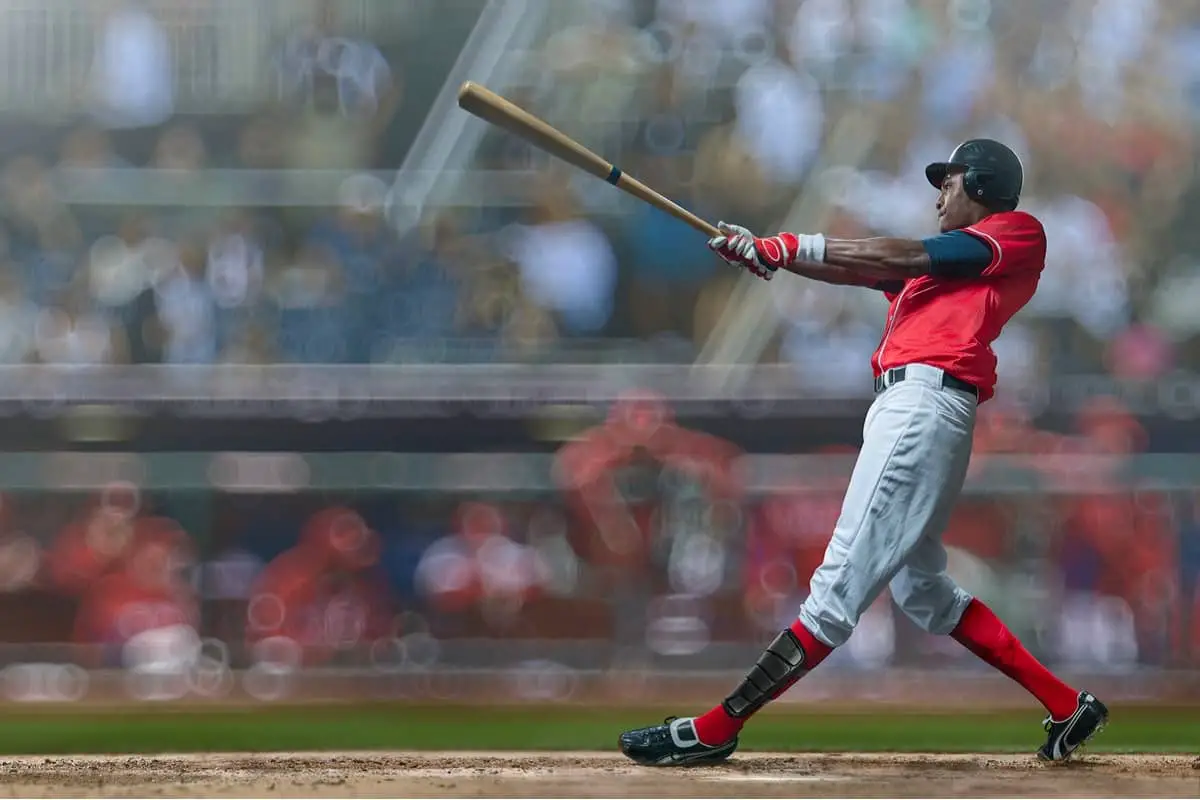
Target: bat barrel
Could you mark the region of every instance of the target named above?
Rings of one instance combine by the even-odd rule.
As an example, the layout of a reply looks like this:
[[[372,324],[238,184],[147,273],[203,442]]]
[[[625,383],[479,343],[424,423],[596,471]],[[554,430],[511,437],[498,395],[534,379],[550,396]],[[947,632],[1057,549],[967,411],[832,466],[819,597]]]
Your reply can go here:
[[[551,155],[600,179],[605,181],[679,219],[711,237],[721,235],[715,227],[630,176],[626,175],[617,167],[552,126],[483,86],[472,81],[466,81],[461,86],[458,95],[458,104],[464,110],[519,137]]]

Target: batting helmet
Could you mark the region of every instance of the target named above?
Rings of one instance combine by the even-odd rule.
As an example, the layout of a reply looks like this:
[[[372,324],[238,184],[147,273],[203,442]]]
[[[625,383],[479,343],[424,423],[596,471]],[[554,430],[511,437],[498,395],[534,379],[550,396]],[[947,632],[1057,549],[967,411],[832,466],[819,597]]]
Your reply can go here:
[[[946,175],[956,172],[964,172],[964,189],[969,197],[990,207],[1015,209],[1019,201],[1023,180],[1023,169],[1020,159],[1012,150],[1000,142],[989,139],[970,139],[957,146],[946,162],[936,162],[926,166],[926,176],[933,186],[940,189]]]

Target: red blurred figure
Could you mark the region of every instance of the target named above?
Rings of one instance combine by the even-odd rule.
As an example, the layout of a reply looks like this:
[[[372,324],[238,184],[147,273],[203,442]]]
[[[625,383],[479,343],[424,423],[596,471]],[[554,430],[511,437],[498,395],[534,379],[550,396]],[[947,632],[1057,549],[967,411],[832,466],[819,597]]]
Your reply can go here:
[[[434,608],[443,613],[457,614],[479,609],[490,621],[508,622],[525,604],[541,595],[547,571],[533,549],[512,539],[504,513],[496,506],[480,502],[466,502],[456,510],[453,532],[432,544],[422,556],[417,569],[418,584]]]
[[[726,440],[679,426],[664,398],[651,392],[635,391],[622,395],[610,410],[607,420],[561,448],[557,455],[556,472],[578,524],[572,533],[577,554],[592,565],[602,593],[608,596],[615,661],[642,658],[652,624],[655,596],[694,593],[681,574],[672,575],[666,549],[658,545],[677,542],[676,536],[697,534],[717,540],[728,537],[740,518],[741,483],[735,467],[742,452]],[[698,508],[692,493],[694,488],[686,483],[698,484],[703,494]],[[700,591],[708,597],[719,588],[709,583]],[[676,478],[687,478],[680,486]]]
[[[1066,449],[1068,437],[1036,428],[1030,411],[1018,403],[997,399],[979,408],[977,415],[969,475],[976,474],[985,466],[988,455],[1000,455],[1020,457],[1024,463],[1036,468],[1040,462],[1040,456],[1058,453]]]
[[[136,487],[118,486],[106,489],[90,501],[71,522],[66,525],[48,552],[44,561],[45,581],[55,590],[67,595],[78,596],[86,592],[93,582],[113,569],[118,568],[135,541],[137,529],[140,522],[140,500]]]
[[[394,606],[390,588],[378,565],[382,541],[356,511],[340,506],[317,511],[305,525],[298,544],[276,557],[265,567],[255,583],[247,610],[246,637],[251,646],[272,639],[288,639],[290,649],[297,645],[304,663],[323,663],[338,650],[368,643],[391,634]]]
[[[154,631],[179,627],[191,629],[193,635],[199,624],[199,607],[195,593],[183,571],[194,563],[195,553],[187,534],[172,520],[156,517],[137,519],[130,543],[113,566],[84,589],[75,625],[74,638],[76,642],[94,644],[124,644],[135,638]]]
[[[1128,457],[1145,448],[1146,433],[1130,412],[1115,398],[1101,397],[1082,408],[1077,422],[1080,434],[1075,443],[1082,457],[1076,478],[1080,488],[1067,495],[1063,503],[1063,536],[1057,541],[1059,558],[1064,564],[1075,553],[1093,552],[1097,560],[1094,587],[1099,593],[1124,600],[1133,611],[1140,637],[1163,630],[1176,587],[1177,546],[1172,528],[1171,513],[1166,497],[1161,492],[1142,490],[1122,474]]]
[[[1125,329],[1111,340],[1105,354],[1105,360],[1111,374],[1120,379],[1138,381],[1151,381],[1160,379],[1174,367],[1175,361],[1174,348],[1165,334],[1157,328],[1149,325],[1137,324]]]
[[[590,562],[614,565],[643,565],[653,532],[658,502],[654,492],[647,498],[622,498],[615,475],[624,468],[646,465],[672,468],[701,480],[714,503],[740,499],[741,485],[734,468],[742,450],[720,438],[678,426],[664,398],[652,392],[633,391],[625,394],[614,404],[605,423],[589,429],[559,450],[557,457],[558,478],[578,516],[584,521],[589,534],[583,548]]]
[[[808,581],[822,560],[841,510],[843,496],[848,484],[848,471],[844,474],[828,472],[816,477],[806,485],[783,491],[765,500],[753,518],[747,537],[744,603],[749,616],[768,629],[776,628],[781,618],[794,615],[795,609],[782,607],[789,603],[798,604],[808,593]],[[848,446],[831,446],[817,450],[817,455],[854,455],[858,450]]]
[[[71,637],[78,643],[120,646],[150,631],[181,626],[194,630],[198,624],[198,602],[184,571],[194,563],[195,553],[190,539],[174,520],[141,514],[139,490],[131,485],[113,485],[99,494],[65,527],[43,558],[43,583],[51,590],[80,599]]]
[[[983,475],[993,456],[1014,461],[1017,467],[1041,474],[1053,474],[1056,462],[1045,457],[1068,454],[1080,448],[1076,438],[1038,429],[1035,425],[1029,409],[1017,402],[998,399],[980,407],[977,413],[971,460],[968,469],[968,481],[979,478],[986,486],[987,478]],[[943,538],[945,544],[986,560],[1006,557],[1012,542],[1011,534],[1024,505],[1042,501],[1022,496],[973,495],[964,493],[954,508]]]

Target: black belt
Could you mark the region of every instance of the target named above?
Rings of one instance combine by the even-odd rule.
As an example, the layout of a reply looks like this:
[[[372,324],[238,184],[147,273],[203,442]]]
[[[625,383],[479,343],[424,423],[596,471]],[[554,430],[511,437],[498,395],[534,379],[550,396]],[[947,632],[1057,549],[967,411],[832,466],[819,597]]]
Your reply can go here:
[[[904,381],[906,377],[906,367],[899,367],[888,370],[882,375],[874,379],[875,391],[877,395],[889,386]],[[943,370],[941,388],[953,389],[971,394],[977,398],[979,397],[979,390],[976,386],[955,377]]]

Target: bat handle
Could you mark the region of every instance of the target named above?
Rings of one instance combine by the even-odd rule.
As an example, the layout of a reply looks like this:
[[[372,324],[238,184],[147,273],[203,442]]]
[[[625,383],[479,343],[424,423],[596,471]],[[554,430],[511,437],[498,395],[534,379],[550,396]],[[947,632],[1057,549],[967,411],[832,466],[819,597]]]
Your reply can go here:
[[[723,235],[718,228],[679,205],[613,166],[606,182],[611,184],[647,203],[658,208],[703,233],[710,239]]]

